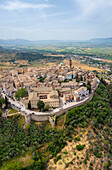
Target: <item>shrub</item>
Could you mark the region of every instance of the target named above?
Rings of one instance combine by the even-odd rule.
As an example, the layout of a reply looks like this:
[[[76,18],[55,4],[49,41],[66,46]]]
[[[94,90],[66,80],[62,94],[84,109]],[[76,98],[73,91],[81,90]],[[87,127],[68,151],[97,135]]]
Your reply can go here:
[[[74,150],[74,155],[76,155],[76,152]]]
[[[84,163],[87,164],[87,160],[85,158]]]
[[[4,169],[5,170],[9,170],[9,169],[13,170],[17,169],[15,170],[21,170],[22,168],[22,166],[20,162],[14,162],[12,163],[7,165]]]
[[[80,141],[80,137],[75,137],[74,140],[74,142],[79,141]]]
[[[66,151],[62,152],[66,155],[69,153]]]
[[[108,162],[106,160],[105,165],[106,169],[108,166]]]
[[[72,140],[72,138],[68,138],[68,141],[71,142]]]
[[[84,150],[82,149],[86,146],[84,145],[82,145],[78,144],[80,145],[76,145],[76,149],[79,151]]]
[[[2,115],[2,110],[0,108],[0,118]]]
[[[57,161],[61,159],[61,155],[58,155],[54,160],[55,165]]]
[[[90,166],[93,166],[93,164],[94,163],[90,162]]]
[[[104,144],[107,146],[108,145],[108,141],[106,140],[104,140]]]

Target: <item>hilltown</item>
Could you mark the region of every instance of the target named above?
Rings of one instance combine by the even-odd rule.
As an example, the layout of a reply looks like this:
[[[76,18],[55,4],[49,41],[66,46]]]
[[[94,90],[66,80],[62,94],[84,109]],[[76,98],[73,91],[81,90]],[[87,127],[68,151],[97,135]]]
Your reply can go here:
[[[91,87],[91,91],[94,90],[98,82],[98,80],[95,74],[95,73],[85,70],[80,69],[82,68],[76,68],[72,67],[72,62],[71,58],[69,62],[69,66],[66,66],[63,62],[58,65],[47,66],[39,67],[17,68],[13,70],[8,69],[4,69],[0,74],[0,92],[5,94],[9,99],[10,97],[13,101],[18,100],[15,98],[15,94],[18,89],[25,88],[27,91],[27,96],[23,98],[20,98],[19,102],[21,102],[27,110],[29,101],[30,101],[32,110],[33,109],[38,109],[38,108],[37,104],[40,100],[44,102],[46,108],[46,106],[48,106],[52,109],[58,108],[68,104],[68,103],[81,101],[82,100],[88,97],[90,92],[87,87],[87,83],[90,82]]]

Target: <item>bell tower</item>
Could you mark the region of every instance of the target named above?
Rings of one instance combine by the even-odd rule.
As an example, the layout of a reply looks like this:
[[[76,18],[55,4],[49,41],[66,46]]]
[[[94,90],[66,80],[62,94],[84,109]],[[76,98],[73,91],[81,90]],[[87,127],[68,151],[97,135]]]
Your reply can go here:
[[[70,70],[72,67],[72,59],[70,57],[69,62]]]

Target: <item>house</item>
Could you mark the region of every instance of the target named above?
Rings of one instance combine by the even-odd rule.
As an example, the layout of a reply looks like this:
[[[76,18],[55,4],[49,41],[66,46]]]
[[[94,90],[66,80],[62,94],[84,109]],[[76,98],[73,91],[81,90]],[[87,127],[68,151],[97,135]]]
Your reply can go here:
[[[19,72],[15,69],[16,70],[12,70],[9,72],[12,77],[17,77],[18,73]]]
[[[47,77],[51,77],[52,75],[51,71],[50,73],[49,71],[46,75]]]
[[[53,83],[52,87],[53,85],[53,89],[60,89],[61,87],[60,83]]]
[[[76,77],[77,73],[76,71],[73,71],[72,75],[73,73],[73,79]]]
[[[61,97],[63,97],[64,94],[68,94],[71,93],[71,89],[69,88],[62,88],[62,90],[61,88],[59,92]]]
[[[74,96],[74,101],[77,102],[81,99],[80,98],[79,94],[75,93]]]
[[[77,83],[74,79],[73,81],[65,82],[61,83],[61,88],[67,88],[76,89],[80,86],[78,86],[78,81]]]
[[[59,107],[59,99],[58,92],[56,90],[52,90],[52,88],[50,87],[45,87],[41,88],[36,88],[34,92],[29,93],[29,97],[28,101],[32,102],[31,103],[31,107],[33,108],[37,108],[37,104],[39,100],[43,101],[46,107],[46,105],[48,105],[53,108],[55,108]]]
[[[77,89],[79,87],[79,83],[77,82],[75,81],[77,80],[74,80],[69,82],[69,87],[72,89]]]
[[[73,73],[72,72],[68,72],[65,76],[66,79],[69,80],[73,78]]]
[[[14,87],[10,87],[6,89],[6,93],[9,97],[13,98],[16,91]]]
[[[69,82],[65,82],[61,83],[61,88],[70,88],[70,86]]]
[[[37,108],[37,100],[38,102],[37,93],[35,92],[30,92],[29,95],[29,99],[27,100],[31,102],[31,108]],[[27,103],[27,105],[28,105],[28,104]]]
[[[91,84],[91,88],[94,89],[96,86],[98,82],[99,81],[97,77],[96,77],[92,80]]]
[[[70,93],[71,94],[64,94],[63,97],[65,102],[69,102],[74,101],[74,95]]]
[[[58,81],[64,81],[65,80],[65,76],[59,75],[58,77]]]
[[[80,97],[81,100],[83,97],[87,97],[89,94],[89,90],[87,90],[87,87],[81,87],[75,91],[75,94],[78,94]]]
[[[58,92],[55,90],[51,90],[53,91],[49,92],[48,96],[47,94],[47,99],[43,99],[42,101],[46,104],[44,105],[48,105],[53,108],[58,108],[59,106],[59,99]]]

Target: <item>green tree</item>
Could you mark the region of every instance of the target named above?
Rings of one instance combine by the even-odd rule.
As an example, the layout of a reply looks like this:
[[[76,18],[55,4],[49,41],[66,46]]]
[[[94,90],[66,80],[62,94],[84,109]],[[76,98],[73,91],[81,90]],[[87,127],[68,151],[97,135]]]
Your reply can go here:
[[[31,110],[31,102],[29,101],[28,105],[28,109]]]
[[[102,82],[100,83],[103,83],[106,87],[107,83],[106,82],[102,77],[100,81]]]
[[[110,105],[112,106],[112,83],[108,85],[107,86],[108,93],[109,101]]]
[[[5,95],[5,107],[7,110],[8,104],[8,99]]]
[[[91,91],[91,85],[89,80],[87,83],[87,91],[88,89],[90,93]]]
[[[15,170],[21,170],[22,168],[22,166],[20,162],[14,162],[12,163],[7,165],[4,169],[5,170],[10,170],[8,169]]]
[[[44,83],[45,79],[46,78],[40,77],[39,82],[40,82]]]
[[[107,161],[106,160],[105,164],[106,169],[109,165]]]
[[[4,102],[4,101],[1,97],[0,100],[0,108],[2,108],[2,106]]]
[[[20,88],[22,89],[18,89],[15,94],[15,98],[18,99],[26,97],[27,93],[26,89],[24,88]]]
[[[37,104],[38,107],[41,112],[42,108],[43,110],[45,105],[43,101],[39,100]]]
[[[83,78],[81,74],[80,79],[80,81],[83,81]]]
[[[0,118],[2,115],[2,110],[0,110]]]
[[[50,108],[52,108],[48,105],[46,105],[46,108],[45,106],[44,111],[49,111]]]
[[[83,150],[83,149],[85,146],[86,145],[82,145],[78,144],[80,145],[76,145],[76,147],[78,151]]]
[[[78,73],[75,77],[77,83],[78,81],[79,83],[78,75]]]

